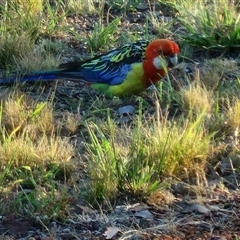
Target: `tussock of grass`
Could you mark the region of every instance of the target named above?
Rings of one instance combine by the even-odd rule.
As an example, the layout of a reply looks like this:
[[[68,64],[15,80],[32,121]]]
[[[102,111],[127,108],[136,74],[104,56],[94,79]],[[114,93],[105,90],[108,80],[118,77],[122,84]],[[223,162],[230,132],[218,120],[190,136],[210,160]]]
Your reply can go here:
[[[30,72],[51,69],[55,68],[58,64],[59,60],[59,56],[63,48],[64,47],[57,46],[60,44],[51,42],[51,43],[42,42],[44,43],[34,46],[34,42],[30,40],[29,36],[25,33],[19,36],[17,35],[14,36],[6,34],[1,38],[0,45],[0,64],[4,70],[1,77],[6,77],[12,73],[19,74],[24,74]]]
[[[98,126],[92,124],[88,127],[90,135],[90,144],[88,144],[88,150],[90,157],[90,177],[93,191],[95,196],[95,200],[102,200],[105,198],[113,199],[117,197],[119,191],[122,193],[126,192],[141,196],[145,196],[155,190],[164,186],[164,182],[161,181],[161,177],[172,175],[176,175],[182,178],[190,178],[194,176],[197,178],[198,174],[197,172],[204,168],[211,146],[211,139],[214,134],[207,131],[204,126],[204,117],[206,113],[204,108],[197,118],[191,119],[180,118],[178,121],[167,121],[166,118],[159,118],[157,122],[149,120],[145,123],[143,119],[139,119],[135,128],[131,129],[127,127],[122,129],[116,130],[116,126],[111,125],[110,135],[106,136]]]
[[[39,35],[41,31],[41,24],[42,24],[40,15],[36,16],[30,11],[26,11],[25,6],[20,5],[17,1],[8,1],[2,9],[2,17],[0,21],[2,31],[3,35],[5,33],[20,35],[24,32],[29,35],[30,39],[32,40],[36,40],[36,38],[40,36]],[[30,6],[26,4],[26,9]]]
[[[2,33],[0,37],[1,37],[0,46],[0,62],[1,66],[7,70],[16,70],[16,59],[21,58],[25,56],[30,52],[31,52],[33,44],[28,35],[24,33],[20,36],[16,35],[4,34]]]
[[[204,1],[196,1],[186,12],[186,8],[182,8],[183,5],[176,6],[180,13],[179,19],[181,23],[185,28],[186,32],[182,33],[182,37],[186,43],[203,48],[227,48],[225,49],[234,48],[238,48],[240,45],[240,37],[239,33],[240,29],[239,20],[240,20],[238,11],[237,10],[237,6],[231,4],[227,1],[217,1],[213,0],[211,4],[205,4]]]
[[[22,58],[18,59],[17,64],[17,68],[18,68],[20,73],[23,74],[25,74],[31,72],[35,72],[43,70],[48,70],[55,69],[58,64],[59,60],[58,57],[56,57],[45,52],[41,52],[34,51]]]
[[[118,30],[118,26],[120,19],[121,18],[117,18],[112,21],[112,22],[105,26],[101,22],[95,23],[94,28],[91,33],[88,33],[86,37],[87,37],[87,43],[89,48],[91,52],[94,52],[98,50],[106,50],[110,49],[113,45],[114,41],[114,36],[115,34]]]
[[[25,12],[26,12],[35,16],[40,13],[41,13],[43,9],[43,5],[42,0],[18,0],[18,2],[21,6],[24,11]]]
[[[31,133],[31,128],[35,130],[40,133],[44,133],[44,134],[53,132],[55,128],[53,120],[53,108],[46,103],[37,103],[32,99],[21,92],[17,91],[13,93],[6,93],[5,99],[2,103],[2,115],[1,120],[5,130],[9,134],[12,132],[16,133],[17,132],[26,132]]]
[[[200,112],[204,111],[206,112],[205,121],[205,127],[211,131],[217,132],[222,134],[222,136],[229,135],[229,128],[227,122],[234,126],[236,129],[237,125],[233,123],[236,123],[238,118],[237,114],[235,114],[237,111],[235,107],[237,104],[236,96],[240,95],[239,94],[239,85],[237,80],[235,76],[238,71],[237,67],[236,62],[218,59],[211,60],[206,60],[202,67],[200,71],[196,74],[195,81],[191,83],[188,87],[184,89],[180,92],[181,100],[181,107],[185,113],[189,114],[193,114],[197,117]],[[231,121],[229,120],[231,117]]]
[[[52,44],[44,42],[41,51],[35,47],[36,42],[41,35],[53,35],[62,25],[61,23],[65,17],[62,15],[57,13],[60,4],[59,1],[55,10],[51,8],[50,4],[46,2],[46,12],[42,12],[41,1],[33,1],[35,2],[30,1],[21,1],[21,4],[17,1],[8,2],[2,9],[2,16],[0,19],[0,27],[1,31],[0,36],[0,64],[6,72],[17,72],[23,68],[23,70],[35,70],[36,66],[42,66],[45,70],[49,65],[56,66],[56,58],[52,57],[56,53],[56,49],[60,47],[58,43]],[[52,52],[55,47],[55,53]],[[39,11],[39,14],[34,14]]]
[[[6,143],[0,147],[1,159],[1,169],[6,166],[10,163],[11,167],[31,166],[34,167],[41,165],[45,166],[50,163],[55,162],[63,163],[67,163],[73,155],[73,149],[69,144],[67,140],[62,139],[58,137],[52,137],[51,140],[47,139],[46,136],[39,137],[38,142],[32,142],[28,136],[24,135],[20,137],[12,140]]]
[[[55,188],[55,182],[56,178],[64,179],[68,178],[68,172],[72,171],[69,161],[74,154],[74,150],[67,137],[63,138],[58,135],[59,125],[55,124],[53,110],[52,106],[48,103],[38,103],[20,92],[6,93],[1,105],[0,150],[0,167],[1,171],[0,178],[1,185],[6,187],[2,189],[1,198],[9,200],[7,208],[2,208],[4,202],[0,203],[2,211],[10,210],[11,205],[16,212],[28,209],[36,213],[40,213],[47,212],[49,219],[61,216],[63,211],[67,214],[66,210],[69,203],[69,197],[64,192],[64,188]],[[14,188],[23,189],[13,196],[10,190]],[[24,194],[24,186],[33,189],[29,194]],[[51,202],[51,207],[44,209]],[[43,190],[40,191],[40,185]]]
[[[30,220],[38,224],[42,224],[44,227],[49,224],[51,219],[56,219],[64,221],[69,213],[70,209],[69,204],[71,200],[68,193],[67,194],[67,189],[62,186],[60,187],[54,185],[54,182],[49,181],[49,177],[44,179],[37,179],[36,173],[31,168],[25,168],[19,169],[17,173],[19,178],[18,182],[16,182],[14,187],[15,191],[9,188],[7,192],[2,199],[4,201],[0,201],[0,205],[5,213],[10,213],[14,212],[14,214],[18,213],[22,215],[28,216]],[[20,186],[28,187],[28,191],[27,191]],[[35,190],[31,190],[32,187],[35,187]],[[44,177],[44,172],[40,174]],[[48,185],[45,183],[48,182]],[[24,179],[28,179],[27,181]]]
[[[88,0],[84,1],[80,0],[70,0],[68,1],[67,2],[67,7],[66,5],[69,14],[77,14],[81,13],[81,14],[85,12],[86,13],[90,13],[95,12],[97,11],[93,0]]]
[[[45,46],[44,43],[40,44],[36,47],[28,41],[30,37],[22,36],[13,40],[11,39],[8,43],[4,42],[0,43],[0,61],[3,61],[3,65],[2,65],[5,70],[3,73],[6,75],[10,75],[10,73],[15,73],[16,75],[23,74],[36,71],[52,69],[57,68],[59,61],[59,56],[62,50],[58,49],[54,50]],[[8,58],[4,58],[5,55]]]
[[[44,159],[49,162],[56,161],[68,161],[74,153],[71,145],[68,145],[67,140],[62,139],[57,136],[56,135],[59,126],[56,126],[54,121],[53,108],[49,105],[45,103],[37,103],[34,101],[19,93],[20,94],[14,94],[8,98],[2,106],[2,114],[1,121],[4,127],[1,131],[3,144],[2,155],[6,160],[14,158],[13,156],[18,153],[26,158],[26,162],[30,163],[32,158],[31,154],[28,155],[28,151],[32,149],[35,160],[34,162],[37,164]],[[17,146],[22,146],[21,150],[17,151]],[[19,159],[18,155],[15,159]],[[28,162],[27,159],[31,159]],[[4,165],[7,162],[3,162]]]
[[[38,185],[37,189],[27,194],[21,192],[14,201],[10,201],[15,204],[12,205],[13,209],[21,209],[21,213],[28,214],[29,218],[35,220],[36,223],[42,223],[48,225],[51,219],[56,219],[64,221],[66,220],[66,216],[69,215],[71,198],[70,198],[66,188],[59,191],[59,189],[54,187],[54,185],[50,186],[50,189],[44,188]]]
[[[68,131],[69,134],[77,133],[76,132],[80,123],[81,117],[80,113],[74,114],[75,113],[66,112],[63,117],[63,128]]]
[[[208,90],[203,86],[200,85],[202,84],[198,81],[191,84],[188,89],[184,89],[181,93],[183,106],[182,107],[186,112],[192,111],[192,113],[197,114],[197,115],[202,113],[203,112],[210,114],[211,113],[213,109],[214,101],[213,97],[214,95],[213,91]]]

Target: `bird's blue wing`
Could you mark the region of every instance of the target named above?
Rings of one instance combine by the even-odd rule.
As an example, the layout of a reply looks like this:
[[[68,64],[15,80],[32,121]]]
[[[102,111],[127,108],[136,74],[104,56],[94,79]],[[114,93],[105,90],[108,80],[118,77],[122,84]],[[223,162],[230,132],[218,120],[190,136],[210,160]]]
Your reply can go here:
[[[150,42],[146,40],[142,40],[134,43],[125,45],[121,48],[115,49],[105,54],[95,57],[84,62],[79,62],[64,64],[60,66],[60,69],[64,69],[60,73],[62,77],[64,73],[69,76],[74,76],[82,79],[88,82],[93,83],[103,83],[111,85],[116,85],[121,84],[124,80],[126,76],[131,69],[132,64],[135,63],[142,62],[145,58],[145,52],[146,48],[149,43]]]
[[[112,64],[108,64],[110,63],[105,61],[101,64],[98,63],[92,67],[86,66],[88,67],[83,67],[81,68],[81,72],[84,77],[85,80],[89,82],[106,83],[110,85],[116,85],[121,84],[131,69],[131,64],[120,63],[118,64],[114,63]]]

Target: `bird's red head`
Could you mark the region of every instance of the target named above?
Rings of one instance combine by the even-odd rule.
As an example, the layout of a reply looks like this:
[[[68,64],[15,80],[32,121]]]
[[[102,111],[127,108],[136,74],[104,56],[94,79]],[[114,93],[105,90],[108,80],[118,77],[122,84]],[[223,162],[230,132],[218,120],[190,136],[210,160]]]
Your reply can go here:
[[[144,71],[145,75],[145,80],[148,86],[149,85],[154,84],[162,78],[166,73],[169,69],[177,65],[178,61],[178,55],[180,51],[178,44],[173,41],[166,39],[158,39],[153,41],[147,46],[145,55],[146,59],[143,64]]]

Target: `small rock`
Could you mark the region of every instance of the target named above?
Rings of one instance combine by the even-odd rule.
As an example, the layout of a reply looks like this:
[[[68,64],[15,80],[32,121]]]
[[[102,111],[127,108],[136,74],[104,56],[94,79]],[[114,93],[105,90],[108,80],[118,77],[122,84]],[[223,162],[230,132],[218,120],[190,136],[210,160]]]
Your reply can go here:
[[[118,113],[121,115],[126,115],[131,114],[132,115],[135,111],[136,110],[135,107],[134,107],[130,105],[128,105],[118,108]]]
[[[142,210],[144,211],[140,211],[134,214],[134,216],[139,217],[146,219],[153,219],[153,216],[149,210]]]
[[[136,8],[137,11],[145,11],[149,9],[149,6],[147,4],[139,3],[137,7]]]

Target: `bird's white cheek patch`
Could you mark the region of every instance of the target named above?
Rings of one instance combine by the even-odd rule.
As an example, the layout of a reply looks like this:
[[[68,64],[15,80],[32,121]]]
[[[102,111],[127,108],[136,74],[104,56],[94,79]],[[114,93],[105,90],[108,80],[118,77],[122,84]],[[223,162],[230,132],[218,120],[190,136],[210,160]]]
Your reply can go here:
[[[154,65],[156,69],[160,70],[161,69],[166,69],[167,65],[167,63],[165,59],[159,56],[159,57],[154,58],[153,62],[153,66]]]

